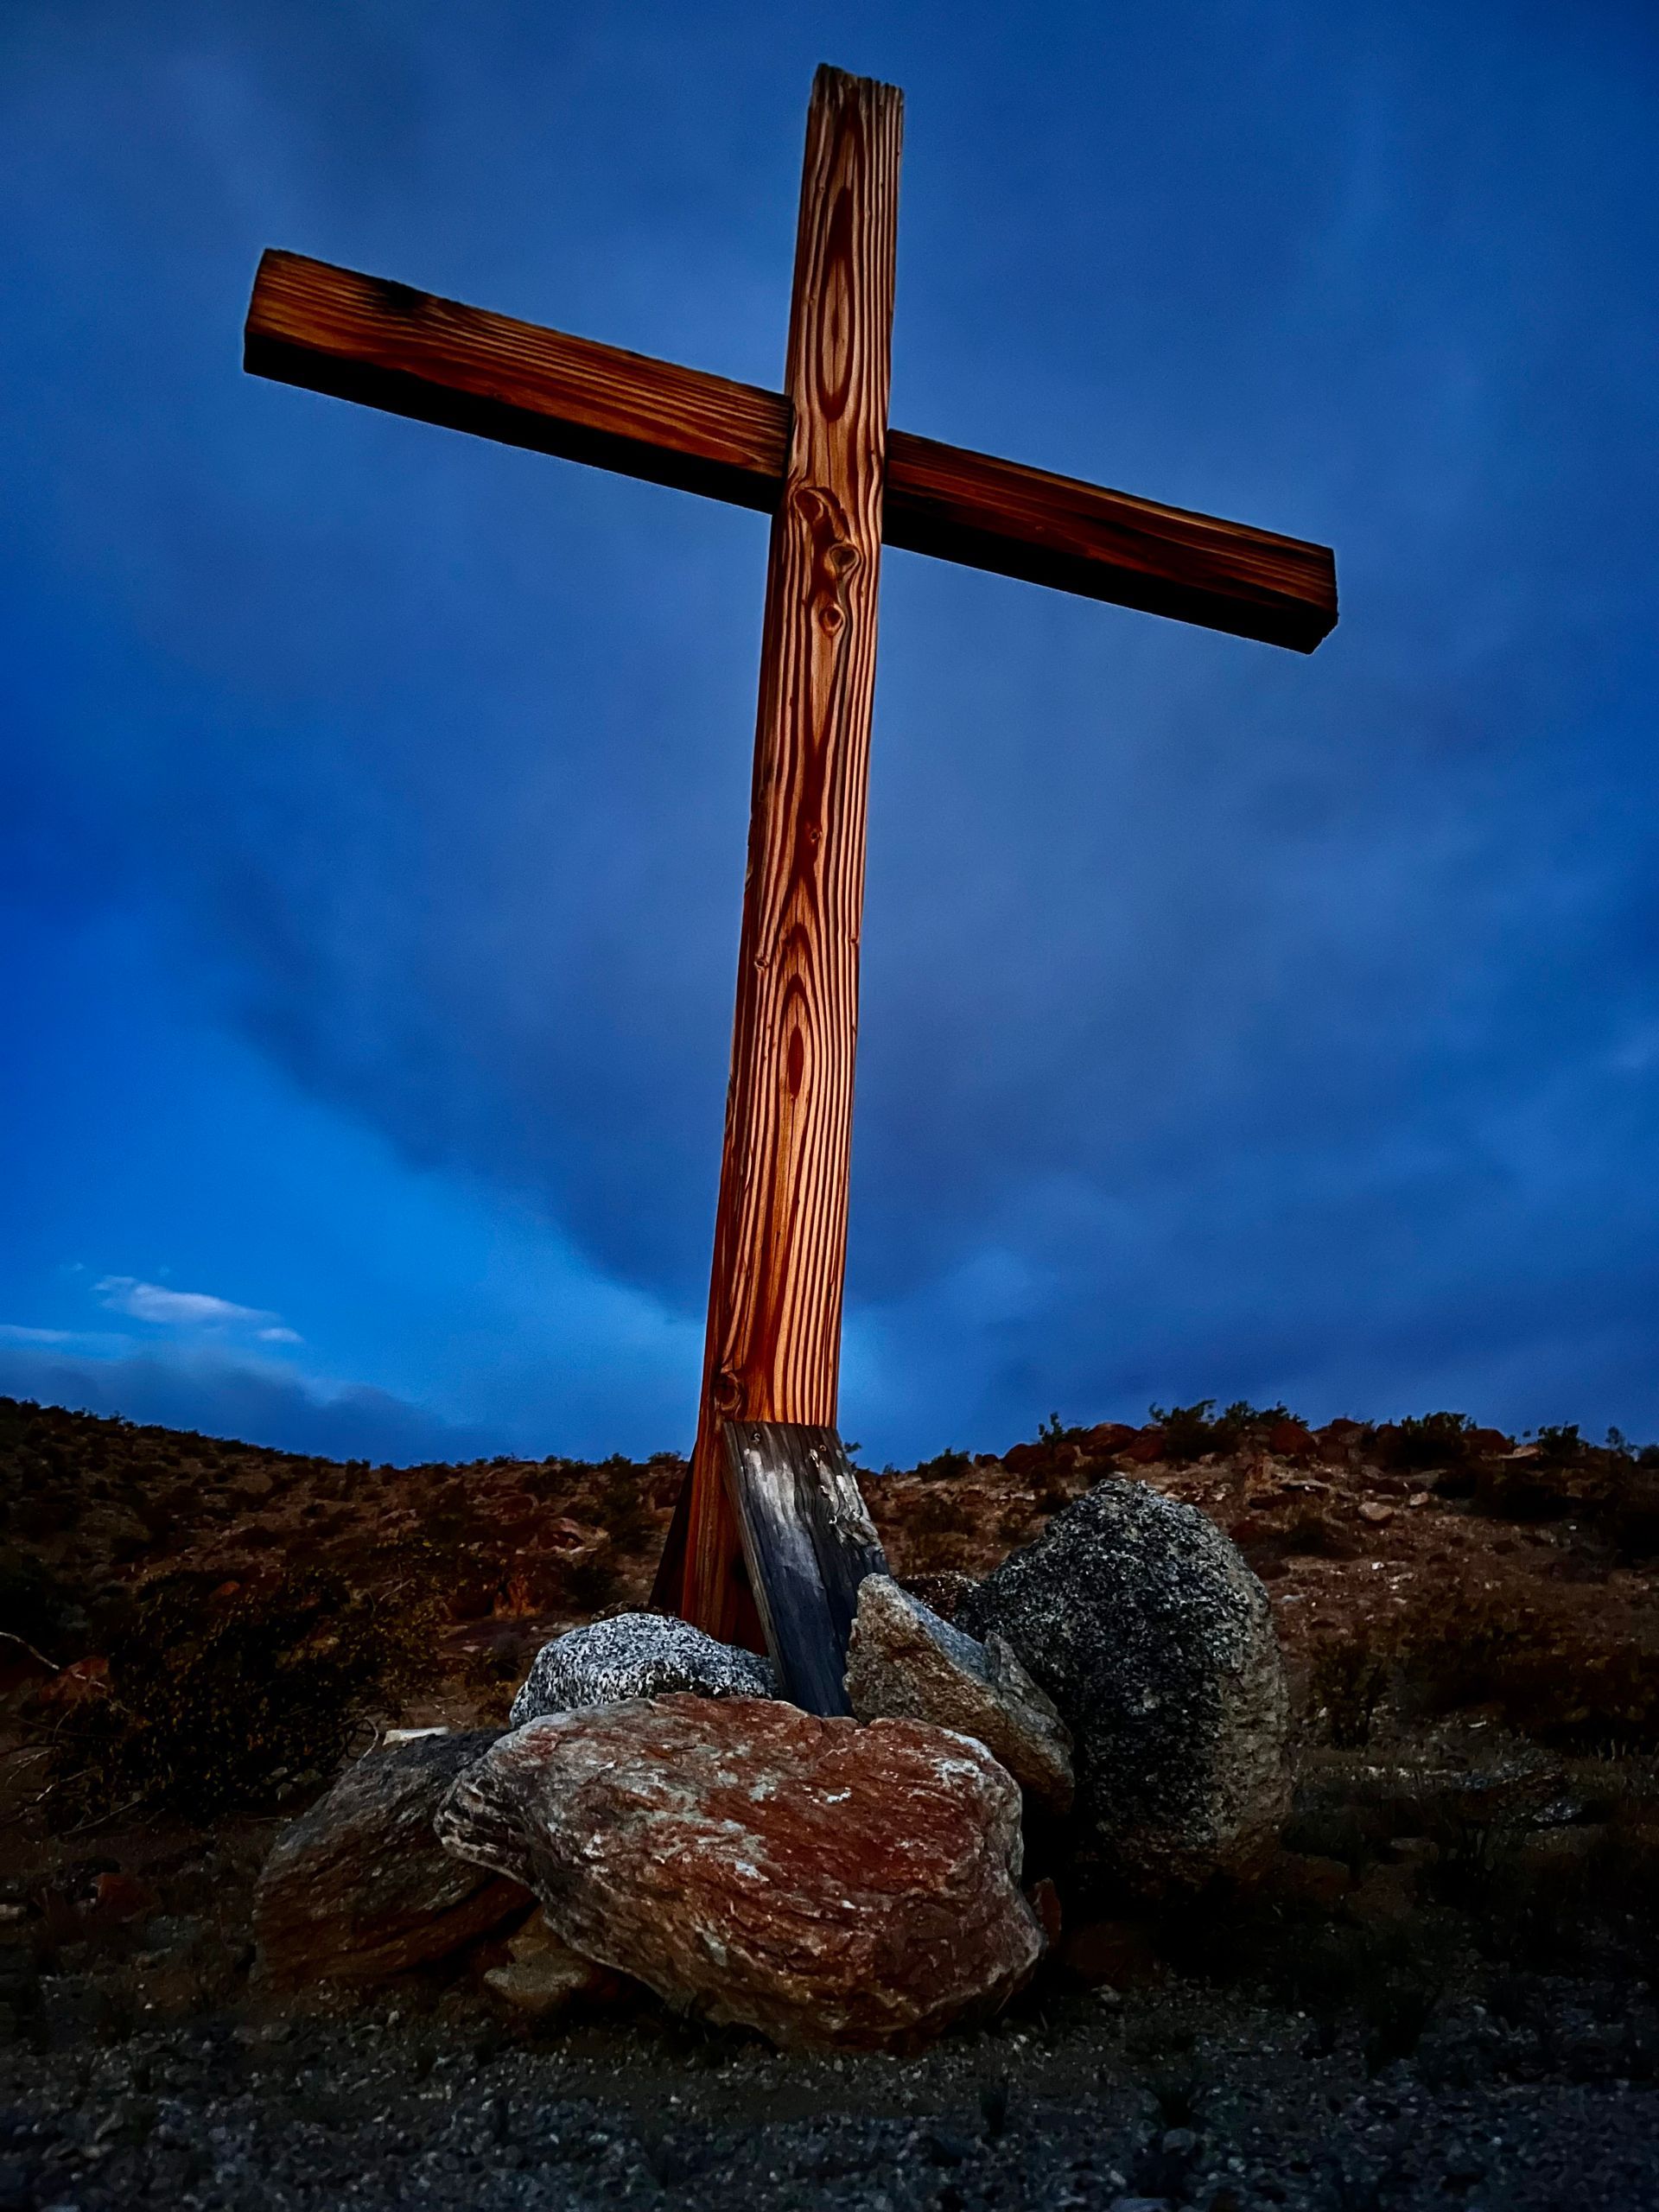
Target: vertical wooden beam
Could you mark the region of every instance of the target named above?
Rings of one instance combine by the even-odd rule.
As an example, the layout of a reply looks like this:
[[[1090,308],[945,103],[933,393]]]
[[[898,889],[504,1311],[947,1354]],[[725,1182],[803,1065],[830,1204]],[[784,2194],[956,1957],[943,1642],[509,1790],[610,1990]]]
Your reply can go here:
[[[820,67],[809,112],[786,362],[791,423],[786,472],[771,533],[740,966],[699,1427],[687,1490],[659,1577],[657,1598],[718,1637],[753,1631],[735,1522],[725,1487],[721,1423],[731,1421],[835,1425],[842,1309],[868,779],[886,457],[902,98],[896,88]]]
[[[844,1448],[833,1428],[784,1423],[734,1421],[722,1424],[728,1492],[735,1511],[751,1590],[784,1696],[806,1711],[825,1715],[847,1715],[851,1710],[844,1684],[849,1644],[863,1579],[889,1571]]]

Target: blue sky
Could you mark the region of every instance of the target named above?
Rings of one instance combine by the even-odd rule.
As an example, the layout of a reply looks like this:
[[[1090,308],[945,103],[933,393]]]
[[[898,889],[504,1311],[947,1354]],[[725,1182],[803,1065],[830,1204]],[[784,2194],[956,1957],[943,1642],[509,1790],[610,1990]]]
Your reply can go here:
[[[748,380],[779,382],[804,99],[818,60],[899,82],[907,98],[893,417],[907,428],[1337,545],[1344,621],[1312,659],[894,554],[883,572],[842,1428],[879,1462],[1207,1394],[1378,1417],[1446,1405],[1516,1427],[1560,1419],[1659,1434],[1659,766],[1654,743],[1659,545],[1659,31],[1649,10],[1586,5],[666,5],[13,0],[0,18],[0,373],[8,398],[0,568],[0,910],[8,1079],[0,1105],[0,1389],[318,1451],[389,1459],[684,1446],[694,1418],[739,911],[766,529],[761,518],[243,377],[238,329],[259,249],[272,243]]]

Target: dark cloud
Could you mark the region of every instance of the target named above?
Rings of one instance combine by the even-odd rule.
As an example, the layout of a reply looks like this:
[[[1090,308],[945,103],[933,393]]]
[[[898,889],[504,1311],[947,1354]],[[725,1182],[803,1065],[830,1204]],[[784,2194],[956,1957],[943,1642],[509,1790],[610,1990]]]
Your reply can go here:
[[[504,1448],[500,1436],[471,1426],[448,1422],[423,1408],[373,1388],[357,1387],[325,1397],[297,1379],[213,1356],[178,1360],[138,1354],[108,1360],[81,1358],[22,1347],[0,1345],[0,1395],[232,1440],[252,1440],[288,1452],[401,1465],[470,1459]]]
[[[853,1283],[869,1407],[915,1442],[1186,1389],[1397,1405],[1457,1388],[1492,1416],[1659,1421],[1649,1339],[1659,1053],[1654,846],[1655,207],[1649,175],[1659,93],[1651,26],[1620,10],[1217,8],[1178,36],[1164,12],[918,4],[838,17],[841,59],[900,79],[910,98],[894,414],[916,428],[1338,543],[1344,622],[1311,661],[896,556],[885,576],[855,1191]],[[241,7],[12,12],[7,371],[29,425],[9,478],[19,747],[4,859],[40,926],[90,899],[148,901],[168,914],[181,965],[283,1071],[423,1166],[475,1178],[564,1224],[597,1267],[694,1312],[703,1287],[725,1075],[765,532],[758,519],[240,378],[235,331],[257,248],[276,241],[761,381],[779,373],[801,106],[823,23],[806,8],[546,13]]]

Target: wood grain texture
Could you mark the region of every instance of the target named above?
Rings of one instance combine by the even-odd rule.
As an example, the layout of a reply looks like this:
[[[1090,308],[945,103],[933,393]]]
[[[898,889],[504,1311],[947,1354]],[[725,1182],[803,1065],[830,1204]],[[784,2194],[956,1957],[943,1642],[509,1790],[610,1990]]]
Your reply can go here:
[[[784,395],[709,376],[283,252],[264,256],[247,321],[245,361],[250,371],[404,415],[719,498],[772,516],[737,1005],[698,1440],[657,1582],[656,1598],[716,1634],[757,1643],[761,1631],[724,1477],[728,1425],[781,1423],[830,1431],[835,1417],[844,1266],[868,763],[880,545],[886,543],[1302,651],[1312,651],[1338,619],[1334,563],[1329,549],[887,429],[887,408],[902,99],[895,89],[825,69],[816,79],[809,118]]]
[[[874,689],[902,100],[896,89],[820,68],[810,106],[787,358],[792,429],[784,487],[772,524],[732,1064],[716,1219],[702,1399],[691,1467],[679,1611],[714,1635],[730,1635],[737,1621],[738,1540],[724,1482],[722,1422],[785,1421],[832,1427],[836,1419],[847,1224],[869,740]]]
[[[1334,556],[1327,547],[1154,502],[895,430],[890,438],[887,538],[890,545],[1305,652],[1313,651],[1337,622],[1338,608]]]
[[[258,374],[506,442],[603,467],[770,513],[777,508],[789,446],[790,404],[785,396],[575,337],[286,252],[269,251],[259,266],[245,330],[245,365]],[[882,534],[887,544],[1282,645],[1311,652],[1338,619],[1334,560],[1329,549],[893,430],[889,435]]]
[[[244,366],[254,373],[489,438],[635,475],[768,512],[775,507],[788,451],[788,407],[781,396],[539,327],[287,252],[268,249],[259,264],[245,333]]]
[[[721,1425],[726,1481],[766,1644],[786,1699],[808,1711],[825,1715],[850,1713],[844,1678],[859,1586],[867,1575],[887,1573],[885,1557],[840,1439],[832,1427],[790,1423],[734,1421]]]

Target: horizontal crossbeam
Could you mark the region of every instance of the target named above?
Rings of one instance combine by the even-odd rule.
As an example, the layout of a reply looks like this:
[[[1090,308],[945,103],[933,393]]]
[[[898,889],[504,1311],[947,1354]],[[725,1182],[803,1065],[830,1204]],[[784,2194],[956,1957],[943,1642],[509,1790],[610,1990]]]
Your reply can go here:
[[[481,310],[275,249],[263,256],[246,324],[245,362],[250,371],[305,388],[771,512],[780,493],[789,435],[789,404],[785,396]],[[1323,546],[1158,504],[893,429],[888,436],[883,541],[886,544],[1308,652],[1338,620],[1333,554]]]

